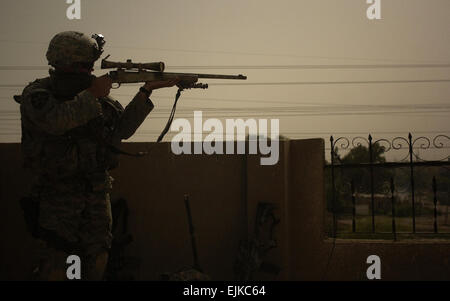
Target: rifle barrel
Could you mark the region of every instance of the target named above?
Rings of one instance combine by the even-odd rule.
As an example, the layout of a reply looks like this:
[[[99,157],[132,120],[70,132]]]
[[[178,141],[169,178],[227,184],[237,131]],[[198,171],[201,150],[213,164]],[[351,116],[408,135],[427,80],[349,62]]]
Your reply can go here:
[[[247,78],[248,77],[241,75],[243,74],[235,75],[225,75],[207,74],[198,74],[198,78],[202,78],[219,79],[231,79],[246,80]]]
[[[160,80],[178,77],[186,81],[195,83],[199,78],[208,79],[225,79],[244,80],[248,78],[242,74],[236,75],[208,74],[186,73],[157,72],[144,70],[136,70],[136,71],[121,69],[119,69],[109,72],[109,76],[110,76],[114,83],[135,83],[149,81]]]
[[[230,79],[245,80],[248,78],[247,77],[241,74],[237,75],[231,75],[211,74],[207,74],[187,73],[179,73],[165,72],[161,73],[163,74],[172,75],[177,76],[177,75],[181,77],[186,76],[186,77],[193,76],[197,77],[198,78],[220,79]]]

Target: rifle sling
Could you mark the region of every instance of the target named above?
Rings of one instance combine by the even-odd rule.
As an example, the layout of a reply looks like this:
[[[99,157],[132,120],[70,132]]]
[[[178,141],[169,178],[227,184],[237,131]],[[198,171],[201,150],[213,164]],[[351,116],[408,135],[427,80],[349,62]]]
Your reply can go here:
[[[167,123],[165,127],[160,135],[157,140],[157,143],[159,143],[163,138],[166,134],[170,128],[171,125],[175,114],[176,108],[177,103],[183,89],[184,88],[179,88],[175,97],[175,100],[173,105],[172,110]]]
[[[156,142],[158,143],[161,142],[164,137],[167,133],[173,121],[174,116],[176,111],[176,106],[181,94],[181,91],[183,91],[183,88],[179,88],[176,94],[174,103],[168,120],[166,125],[158,138]],[[136,157],[141,157],[149,154],[149,150],[145,152],[131,153],[126,152],[108,143],[107,143],[102,139],[101,139],[103,143],[109,147],[111,151],[112,151],[119,154]]]

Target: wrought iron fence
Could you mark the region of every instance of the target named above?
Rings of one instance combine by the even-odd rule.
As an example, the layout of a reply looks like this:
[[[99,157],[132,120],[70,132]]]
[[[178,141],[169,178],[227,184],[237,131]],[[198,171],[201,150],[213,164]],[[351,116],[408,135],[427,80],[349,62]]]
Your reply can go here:
[[[411,231],[406,231],[415,236],[420,233],[427,233],[427,231],[417,231],[416,225],[417,209],[417,202],[416,197],[418,192],[416,180],[426,178],[428,174],[424,176],[420,175],[420,168],[433,168],[431,178],[421,182],[421,187],[427,186],[427,197],[432,198],[432,204],[426,208],[432,215],[428,219],[432,220],[433,230],[428,232],[435,234],[440,234],[447,231],[439,231],[438,220],[438,202],[447,203],[447,219],[450,202],[450,156],[447,151],[450,137],[446,135],[438,135],[431,138],[421,136],[414,139],[410,132],[407,138],[401,137],[375,139],[369,134],[367,139],[363,137],[355,137],[351,139],[344,137],[335,138],[330,136],[330,147],[331,162],[325,166],[328,175],[327,206],[332,219],[330,235],[335,238],[339,234],[338,227],[338,222],[341,216],[345,214],[343,199],[350,198],[351,202],[349,206],[351,210],[347,210],[351,216],[351,233],[363,233],[374,234],[383,232],[376,229],[376,203],[381,201],[385,205],[389,199],[391,208],[387,211],[384,205],[384,212],[391,215],[390,233],[395,241],[399,234],[397,220],[400,218],[397,209],[401,209],[403,223],[405,215],[410,219]],[[367,226],[371,231],[364,231],[357,229],[357,205],[363,195],[362,191],[367,193],[365,199],[370,207],[370,219]],[[433,149],[446,152],[445,157],[431,160],[424,160],[419,154],[419,150],[426,150],[431,152]],[[406,154],[401,160],[387,161],[385,155],[398,150],[407,150]],[[410,198],[410,209],[405,213],[405,204],[402,200],[400,208],[397,201],[399,194],[406,195]],[[339,154],[341,150],[348,151],[347,156],[342,158]],[[407,189],[401,191],[399,182],[407,185]],[[443,192],[447,192],[447,196],[444,201]],[[364,189],[364,182],[368,187]],[[422,204],[420,211],[424,208]],[[348,190],[346,194],[342,192]],[[402,172],[397,171],[399,168]]]

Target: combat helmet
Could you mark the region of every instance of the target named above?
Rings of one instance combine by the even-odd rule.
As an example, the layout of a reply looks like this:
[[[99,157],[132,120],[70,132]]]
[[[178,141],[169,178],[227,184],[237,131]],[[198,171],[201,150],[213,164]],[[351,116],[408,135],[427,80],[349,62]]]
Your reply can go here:
[[[56,68],[70,66],[75,63],[93,63],[100,57],[103,51],[102,47],[104,43],[103,36],[95,34],[91,38],[81,32],[71,31],[65,31],[55,35],[50,42],[46,55],[49,65],[50,65]]]

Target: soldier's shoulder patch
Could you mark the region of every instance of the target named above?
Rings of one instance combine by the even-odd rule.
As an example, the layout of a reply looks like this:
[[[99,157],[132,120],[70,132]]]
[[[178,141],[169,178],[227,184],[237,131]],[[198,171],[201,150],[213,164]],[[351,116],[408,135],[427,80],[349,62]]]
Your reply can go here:
[[[43,78],[37,79],[32,82],[31,82],[25,87],[23,93],[30,92],[37,90],[43,90],[41,89],[47,90],[51,88],[50,78],[48,76],[47,78]]]
[[[22,93],[22,100],[26,99],[25,104],[26,106],[28,103],[32,106],[37,109],[41,108],[45,104],[44,100],[48,99],[50,96],[50,85],[49,78],[43,78],[41,79],[37,79],[27,85],[24,89]]]
[[[106,103],[116,111],[119,112],[123,112],[124,110],[124,109],[120,102],[109,96],[105,97],[102,100]]]
[[[39,110],[43,108],[47,102],[49,98],[49,93],[45,91],[37,91],[29,95],[31,104],[33,107],[34,108]]]

